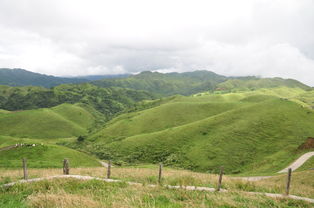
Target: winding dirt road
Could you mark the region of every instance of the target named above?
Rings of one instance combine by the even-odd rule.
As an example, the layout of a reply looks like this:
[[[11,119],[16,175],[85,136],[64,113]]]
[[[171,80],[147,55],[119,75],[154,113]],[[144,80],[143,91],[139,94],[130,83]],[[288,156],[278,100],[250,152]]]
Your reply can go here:
[[[279,173],[284,173],[288,172],[288,169],[291,168],[292,170],[293,171],[299,168],[300,167],[308,160],[313,156],[314,156],[314,152],[310,152],[306,153],[301,156],[295,161],[287,167],[284,169],[278,172]]]
[[[292,170],[293,171],[299,168],[300,167],[308,160],[313,156],[314,156],[314,152],[310,152],[306,153],[301,156],[295,161],[287,167],[283,169],[276,173],[284,173],[288,172],[288,169],[291,168]],[[235,177],[243,180],[252,181],[257,181],[273,177],[274,176],[253,176],[251,177]]]

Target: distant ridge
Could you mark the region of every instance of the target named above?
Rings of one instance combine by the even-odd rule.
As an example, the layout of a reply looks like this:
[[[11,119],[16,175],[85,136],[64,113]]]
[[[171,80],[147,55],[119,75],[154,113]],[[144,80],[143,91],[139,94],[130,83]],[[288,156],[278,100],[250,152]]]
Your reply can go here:
[[[125,78],[130,76],[130,74],[117,74],[113,75],[89,75],[85,76],[69,77],[65,77],[68,78],[76,78],[83,79],[91,81],[106,79],[121,78]]]
[[[16,69],[0,68],[0,85],[17,86],[40,86],[48,88],[62,84],[73,83],[78,83],[87,82],[90,80],[78,78],[65,78],[46,75],[38,73],[31,72],[23,69]]]
[[[137,90],[143,90],[162,96],[168,96],[177,94],[184,95],[191,95],[199,92],[221,90],[227,91],[236,90],[252,90],[261,88],[286,87],[295,87],[303,89],[311,89],[310,87],[296,80],[279,78],[261,78],[253,76],[239,77],[229,77],[217,74],[213,72],[204,70],[180,73],[175,72],[169,73],[161,73],[148,71],[144,71],[138,74],[130,76],[126,78],[108,79],[94,81],[93,84],[102,87],[114,87],[129,88]]]
[[[0,68],[0,85],[17,86],[39,86],[49,88],[63,84],[71,84],[91,82],[94,85],[105,88],[114,87],[127,88],[137,90],[142,90],[161,96],[168,96],[177,94],[184,95],[190,95],[205,91],[226,90],[252,90],[262,88],[269,88],[285,86],[286,87],[296,87],[304,89],[311,89],[310,87],[294,79],[272,78],[261,78],[252,76],[240,77],[229,77],[217,74],[211,71],[201,70],[191,72],[177,73],[179,72],[164,73],[145,71],[135,75],[126,74],[110,75],[96,75],[72,77],[59,77],[46,75],[32,72],[22,69],[16,69]]]
[[[60,77],[48,75],[32,72],[22,69],[17,68],[13,69],[5,68],[0,68],[0,85],[17,86],[39,86],[48,88],[56,86],[62,84],[72,84],[88,82],[98,80],[104,79],[121,78],[125,78],[129,76],[128,74],[108,75],[92,75],[88,76],[66,77]]]

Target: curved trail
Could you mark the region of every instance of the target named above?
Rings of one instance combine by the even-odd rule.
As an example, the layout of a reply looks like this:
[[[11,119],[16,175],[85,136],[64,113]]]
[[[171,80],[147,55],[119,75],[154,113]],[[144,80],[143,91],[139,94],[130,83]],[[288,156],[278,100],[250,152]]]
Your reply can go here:
[[[313,156],[314,156],[314,152],[310,152],[306,153],[301,156],[291,164],[287,167],[277,172],[278,173],[287,173],[289,168],[291,168],[293,172],[294,171],[300,167],[308,160]],[[251,177],[235,177],[243,180],[252,181],[258,181],[264,179],[270,178],[274,176],[253,176]]]
[[[108,167],[108,163],[101,161],[98,162],[102,165],[102,166],[107,168]]]
[[[278,172],[279,173],[286,173],[290,167],[292,170],[293,171],[299,168],[300,167],[308,160],[313,156],[314,156],[314,152],[309,152],[307,153],[306,153],[301,156],[295,161],[287,167],[284,169]]]
[[[109,179],[105,179],[96,177],[87,176],[75,175],[58,175],[56,176],[38,178],[26,180],[22,180],[2,185],[0,187],[7,188],[19,183],[28,183],[35,182],[52,179],[59,178],[73,178],[81,180],[98,180],[113,183],[124,182],[120,180]],[[239,192],[248,194],[257,195],[262,195],[273,198],[286,198],[305,201],[310,203],[314,203],[314,199],[292,195],[286,195],[270,193],[255,192],[251,192],[239,191]],[[199,191],[214,192],[217,190],[214,188],[205,187],[189,186],[181,186],[163,185],[163,187],[171,189],[181,189],[191,191]],[[158,187],[159,185],[150,184],[146,185],[140,183],[134,182],[125,182],[130,185],[145,186],[155,188],[153,187]],[[231,192],[225,189],[221,189],[220,192]]]
[[[1,146],[0,151],[3,151],[13,149],[18,147],[20,146],[14,145],[9,145],[11,146],[2,147]]]

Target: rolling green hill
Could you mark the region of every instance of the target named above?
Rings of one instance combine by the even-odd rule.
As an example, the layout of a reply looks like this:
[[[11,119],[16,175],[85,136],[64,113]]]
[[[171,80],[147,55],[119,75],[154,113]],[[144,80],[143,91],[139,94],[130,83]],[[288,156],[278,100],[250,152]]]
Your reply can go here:
[[[245,78],[231,79],[230,79],[222,83],[219,83],[217,86],[218,89],[223,90],[235,91],[240,90],[253,90],[263,88],[267,88],[284,87],[282,86],[293,88],[310,89],[308,86],[296,80],[291,79],[273,78],[263,78],[249,77],[247,78],[243,77]]]
[[[33,168],[61,168],[63,159],[65,158],[69,159],[71,167],[95,167],[100,166],[100,163],[94,158],[84,153],[64,147],[56,145],[48,144],[38,144],[38,142],[36,146],[26,146],[20,147],[13,149],[8,150],[0,151],[0,168],[21,168],[22,158],[27,158],[28,163],[28,167]],[[60,169],[60,174],[62,173]]]
[[[0,111],[0,135],[4,135],[16,137],[33,138],[63,138],[77,136],[84,134],[86,134],[88,129],[92,127],[95,122],[96,118],[92,113],[81,106],[81,105],[64,104],[51,108],[47,108],[32,110],[21,111],[11,112],[5,111],[4,113]]]
[[[118,162],[122,161],[130,163],[143,162],[155,163],[162,162],[169,165],[202,171],[215,171],[223,164],[227,173],[268,173],[280,170],[305,151],[298,150],[298,146],[304,142],[307,137],[314,135],[314,126],[313,97],[307,95],[312,93],[299,88],[276,88],[223,94],[203,93],[188,97],[178,96],[159,106],[141,111],[121,115],[109,122],[103,129],[89,137],[89,150],[96,153],[103,159],[113,159]]]

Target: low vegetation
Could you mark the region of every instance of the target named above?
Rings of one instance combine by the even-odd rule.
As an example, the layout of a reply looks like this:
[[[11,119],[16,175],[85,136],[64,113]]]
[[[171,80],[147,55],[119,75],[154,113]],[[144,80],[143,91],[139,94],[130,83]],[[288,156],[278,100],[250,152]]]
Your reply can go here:
[[[228,189],[229,193],[211,193],[195,191],[175,190],[159,187],[153,188],[146,185],[151,184],[157,184],[158,167],[148,166],[136,167],[113,167],[112,172],[113,178],[122,180],[122,183],[108,183],[94,180],[88,181],[80,181],[76,179],[57,179],[27,184],[22,184],[16,185],[10,188],[0,188],[0,205],[7,207],[107,207],[218,207],[312,207],[312,205],[306,202],[287,199],[275,199],[262,196],[249,195],[241,191],[280,193],[284,193],[285,185],[286,175],[280,175],[272,178],[254,182],[249,182],[232,177],[224,176],[223,181],[223,188]],[[182,170],[165,168],[163,172],[163,184],[179,185],[183,186],[188,185],[215,187],[217,186],[217,175],[191,172],[186,170]],[[313,171],[303,171],[293,173],[291,188],[291,194],[307,197],[314,197]],[[88,175],[99,177],[104,177],[105,173],[105,168],[71,168],[71,174]],[[2,184],[21,179],[22,175],[21,170],[0,170],[0,180]],[[29,172],[30,177],[43,177],[61,174],[62,170],[61,169],[30,169]],[[128,181],[138,182],[145,185],[140,188],[135,185],[129,185],[123,182]]]

